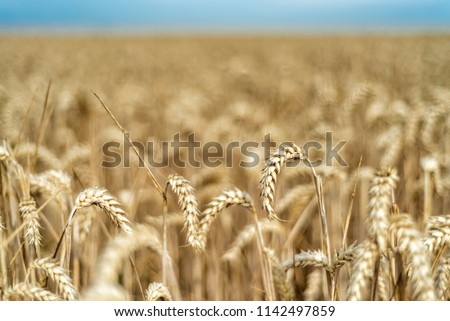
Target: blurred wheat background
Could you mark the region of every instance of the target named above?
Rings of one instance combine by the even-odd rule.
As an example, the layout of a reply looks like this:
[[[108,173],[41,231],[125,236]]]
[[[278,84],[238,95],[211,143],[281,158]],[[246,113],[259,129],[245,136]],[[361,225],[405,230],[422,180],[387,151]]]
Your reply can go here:
[[[179,300],[371,300],[448,300],[450,296],[450,252],[446,251],[450,233],[450,165],[450,38],[446,36],[311,36],[263,36],[47,37],[5,36],[0,37],[0,161],[0,298],[7,300],[45,300],[58,299],[121,300],[170,299]],[[91,91],[95,91],[135,141],[155,142],[156,160],[162,157],[159,142],[172,140],[177,132],[185,139],[192,132],[200,142],[262,141],[268,132],[275,142],[291,141],[299,146],[311,140],[325,144],[325,132],[333,132],[333,141],[348,141],[340,153],[349,166],[321,166],[315,169],[320,185],[306,165],[285,169],[274,147],[271,162],[264,164],[262,149],[256,151],[261,157],[260,165],[248,169],[237,165],[244,157],[235,149],[233,167],[174,167],[172,152],[168,156],[170,166],[150,169],[167,197],[167,206],[145,169],[138,167],[138,160],[132,153],[130,167],[103,168],[102,145],[110,141],[124,142],[123,135]],[[271,205],[279,220],[266,218]],[[321,214],[325,214],[328,235],[324,234]],[[292,157],[303,157],[294,144]],[[308,156],[323,157],[322,151]]]

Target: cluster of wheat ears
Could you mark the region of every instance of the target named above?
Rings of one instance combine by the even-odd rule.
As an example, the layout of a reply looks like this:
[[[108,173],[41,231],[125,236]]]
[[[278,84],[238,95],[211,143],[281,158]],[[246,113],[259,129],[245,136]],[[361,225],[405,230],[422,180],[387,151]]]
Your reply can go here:
[[[288,63],[289,54],[260,54],[261,44],[250,42],[246,56],[232,55],[224,68],[226,83],[210,85],[217,97],[216,88],[236,88],[237,103],[231,103],[230,114],[216,123],[204,107],[204,120],[189,105],[209,105],[195,93],[189,92],[173,104],[186,105],[187,124],[178,119],[165,85],[160,88],[160,99],[169,107],[156,113],[167,121],[158,131],[170,130],[179,126],[186,134],[197,128],[205,139],[211,135],[218,139],[233,137],[233,130],[246,139],[249,132],[264,133],[264,116],[242,97],[269,97],[262,104],[282,106],[269,113],[283,133],[276,136],[294,142],[278,145],[257,169],[229,168],[152,168],[132,143],[131,167],[105,170],[100,167],[99,137],[127,139],[126,132],[139,138],[144,128],[138,122],[141,113],[154,114],[148,108],[130,107],[120,111],[107,95],[99,95],[78,84],[80,94],[68,103],[65,95],[57,101],[65,108],[53,108],[50,102],[53,83],[47,83],[41,114],[35,112],[36,92],[27,108],[21,107],[0,87],[2,142],[0,148],[0,300],[388,300],[450,300],[450,215],[446,215],[450,186],[450,91],[438,86],[426,88],[421,95],[408,94],[407,102],[394,98],[399,79],[389,79],[392,92],[381,86],[365,83],[352,86],[350,95],[345,97],[343,89],[319,76],[302,92],[313,106],[297,117],[296,94],[292,91],[297,75],[288,75],[277,93],[271,92],[273,79],[250,76],[268,56],[267,67]],[[343,155],[349,166],[312,166],[311,161],[322,154],[305,154],[301,139],[316,139],[329,127],[335,127],[334,135],[350,140]],[[170,54],[178,48],[169,40],[156,55],[163,66],[171,66]],[[83,132],[96,132],[83,125],[87,120],[109,125],[95,137],[84,136]],[[324,67],[338,79],[343,72],[331,57],[323,56]],[[348,47],[333,46],[345,62],[346,50],[362,50],[356,42]],[[364,67],[363,75],[374,75],[367,61],[355,61],[355,70]],[[200,41],[187,49],[194,56],[207,45]],[[226,58],[234,49],[232,42],[215,55]],[[204,65],[197,79],[215,79]],[[382,68],[388,61],[385,56],[378,77],[387,77]],[[317,61],[308,53],[303,53],[303,61]],[[133,87],[123,95],[130,99],[137,87]],[[382,43],[381,48],[391,50],[395,45]],[[137,60],[142,59],[138,49],[133,49]],[[191,75],[176,65],[181,75]],[[214,41],[210,40],[214,57]],[[297,127],[303,125],[300,136]],[[70,107],[75,100],[77,108]],[[48,131],[53,124],[55,132]]]

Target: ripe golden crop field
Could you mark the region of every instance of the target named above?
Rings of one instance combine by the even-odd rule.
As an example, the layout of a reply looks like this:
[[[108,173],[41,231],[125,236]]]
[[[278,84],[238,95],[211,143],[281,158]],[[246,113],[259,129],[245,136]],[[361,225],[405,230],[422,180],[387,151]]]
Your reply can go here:
[[[445,35],[287,36],[90,36],[3,36],[0,40],[0,300],[448,300],[450,296],[450,154],[450,37]]]

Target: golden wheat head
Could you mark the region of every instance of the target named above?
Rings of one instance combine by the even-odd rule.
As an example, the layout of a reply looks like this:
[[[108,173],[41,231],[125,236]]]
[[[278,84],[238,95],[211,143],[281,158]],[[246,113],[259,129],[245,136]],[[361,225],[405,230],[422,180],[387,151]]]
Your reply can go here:
[[[279,150],[275,151],[266,161],[266,165],[262,171],[262,176],[259,187],[260,189],[260,195],[262,202],[262,207],[267,213],[269,220],[279,219],[274,209],[275,195],[277,183],[282,167],[288,162],[305,159],[301,148],[294,144],[282,145]]]

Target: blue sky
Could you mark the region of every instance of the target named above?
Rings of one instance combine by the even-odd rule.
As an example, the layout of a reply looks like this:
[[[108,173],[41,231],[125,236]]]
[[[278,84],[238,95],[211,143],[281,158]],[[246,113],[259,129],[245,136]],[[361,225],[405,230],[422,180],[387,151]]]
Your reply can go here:
[[[347,30],[351,31],[364,30],[438,30],[450,31],[450,0],[313,0],[216,0],[121,0],[0,0],[0,29],[37,30],[119,30],[160,32],[171,31],[199,31],[204,32],[227,31],[332,31]]]

